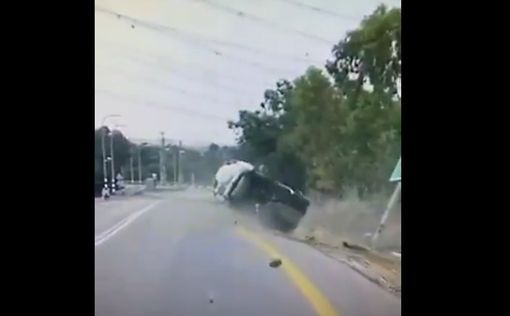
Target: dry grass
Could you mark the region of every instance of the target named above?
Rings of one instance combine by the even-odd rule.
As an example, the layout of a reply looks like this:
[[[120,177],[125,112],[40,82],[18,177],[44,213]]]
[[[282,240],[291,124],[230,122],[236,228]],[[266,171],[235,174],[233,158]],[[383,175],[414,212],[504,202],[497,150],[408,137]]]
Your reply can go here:
[[[296,237],[303,239],[312,235],[315,240],[334,246],[340,246],[344,240],[346,240],[366,246],[369,246],[370,238],[369,234],[375,232],[390,196],[379,195],[375,195],[370,198],[365,200],[361,200],[354,194],[349,194],[342,200],[321,195],[316,193],[311,195],[311,205],[306,215],[302,220],[295,232]],[[399,206],[390,213],[385,229],[381,235],[378,244],[379,250],[400,250],[401,244],[401,210]]]
[[[392,251],[401,251],[401,210],[400,205],[392,210],[386,224],[386,228],[380,236],[377,246],[377,251],[369,250],[371,238],[367,233],[372,233],[376,230],[390,196],[377,195],[365,200],[359,200],[355,194],[348,194],[344,199],[340,199],[322,196],[318,194],[312,194],[310,198],[312,203],[307,213],[300,223],[299,227],[294,231],[292,237],[305,242],[334,258],[347,264],[373,282],[379,285],[395,295],[400,296],[401,286],[401,268],[400,259],[388,253]],[[344,241],[354,245],[354,247],[344,248]],[[358,244],[365,247],[357,247]]]

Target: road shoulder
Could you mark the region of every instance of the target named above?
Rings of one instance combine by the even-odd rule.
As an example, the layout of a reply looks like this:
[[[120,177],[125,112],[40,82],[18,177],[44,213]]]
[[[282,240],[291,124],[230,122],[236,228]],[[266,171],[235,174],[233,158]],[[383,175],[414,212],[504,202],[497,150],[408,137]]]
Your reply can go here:
[[[95,235],[96,237],[102,234],[115,225],[119,223],[119,222],[154,202],[156,199],[147,196],[139,195],[140,196],[122,197],[115,197],[107,201],[96,201],[95,206]]]
[[[343,240],[342,245],[331,245],[318,241],[312,237],[301,238],[283,233],[275,232],[276,235],[305,244],[316,249],[322,253],[339,262],[345,264],[358,273],[370,281],[376,284],[388,292],[400,298],[401,296],[401,257],[393,256],[377,252]]]

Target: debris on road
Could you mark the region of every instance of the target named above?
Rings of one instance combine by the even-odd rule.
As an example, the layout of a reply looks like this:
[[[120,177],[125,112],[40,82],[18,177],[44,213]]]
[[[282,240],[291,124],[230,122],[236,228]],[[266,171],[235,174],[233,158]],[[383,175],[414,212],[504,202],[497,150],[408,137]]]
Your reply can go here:
[[[345,241],[343,241],[343,247],[353,250],[362,251],[368,251],[368,249],[358,245],[354,244],[351,243],[351,244]]]
[[[316,239],[314,238],[316,237],[308,235],[306,236],[305,237],[305,241],[309,243],[314,243]]]
[[[278,233],[275,233],[275,235],[299,242],[305,243],[326,255],[336,260],[345,264],[371,281],[395,295],[400,297],[401,289],[401,259],[398,255],[401,251],[395,251],[386,253],[378,252],[351,242],[344,239],[337,244],[330,241],[327,243],[321,238],[312,234],[303,234],[300,236],[295,233],[291,235]]]
[[[215,296],[213,291],[208,291],[208,300],[210,304],[213,304],[214,302],[214,296]]]
[[[284,234],[278,234],[276,235],[282,236],[289,239],[307,243],[311,246],[317,247],[321,247],[335,249],[340,248],[338,247],[340,246],[327,244],[318,240],[319,239],[312,235],[306,235],[303,239],[298,237],[286,235]]]
[[[282,263],[282,260],[277,258],[272,260],[271,260],[269,264],[270,267],[275,268],[279,267]]]

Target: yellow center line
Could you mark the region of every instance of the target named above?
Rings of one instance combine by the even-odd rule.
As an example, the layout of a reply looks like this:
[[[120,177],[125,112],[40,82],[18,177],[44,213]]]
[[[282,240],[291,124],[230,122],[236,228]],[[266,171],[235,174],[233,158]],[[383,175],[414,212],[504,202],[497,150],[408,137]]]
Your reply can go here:
[[[276,258],[280,258],[283,262],[280,268],[284,270],[287,275],[294,284],[314,308],[318,315],[323,316],[339,316],[330,302],[327,298],[301,270],[288,258],[284,256],[271,244],[264,240],[254,233],[253,233],[242,227],[236,228],[236,233],[253,243],[260,249],[266,253],[271,257]]]

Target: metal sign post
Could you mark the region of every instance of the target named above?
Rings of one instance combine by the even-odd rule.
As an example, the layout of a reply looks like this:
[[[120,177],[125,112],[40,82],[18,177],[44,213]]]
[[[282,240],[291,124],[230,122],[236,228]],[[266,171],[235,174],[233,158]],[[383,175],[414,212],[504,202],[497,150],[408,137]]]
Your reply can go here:
[[[390,212],[396,204],[401,193],[401,160],[400,158],[390,178],[390,182],[398,182],[397,186],[394,191],[389,201],[378,226],[376,231],[373,235],[372,240],[372,248],[376,247],[377,240],[382,232]]]

